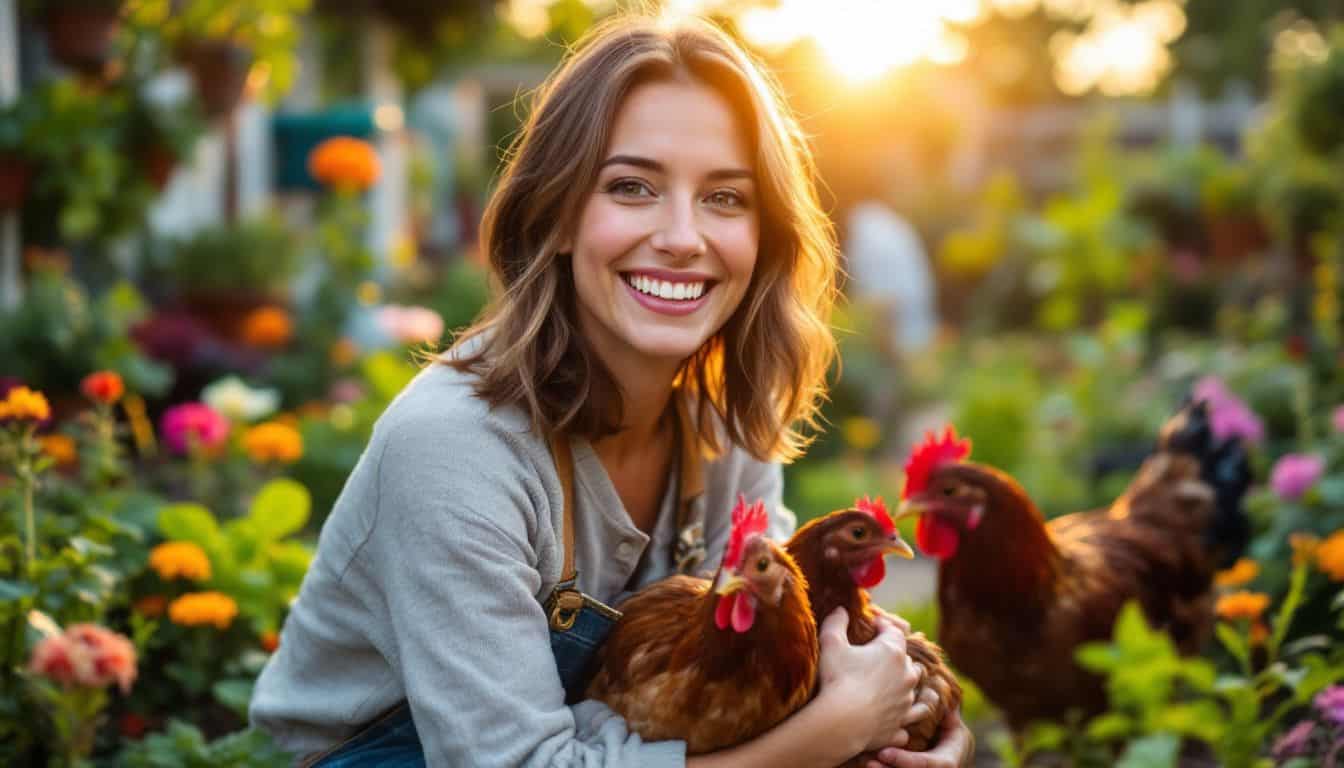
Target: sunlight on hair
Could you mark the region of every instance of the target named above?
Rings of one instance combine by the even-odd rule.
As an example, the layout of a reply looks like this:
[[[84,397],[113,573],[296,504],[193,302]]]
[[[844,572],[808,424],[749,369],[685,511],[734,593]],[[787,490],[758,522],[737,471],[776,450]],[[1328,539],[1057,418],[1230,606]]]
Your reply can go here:
[[[870,81],[901,67],[923,60],[946,64],[956,63],[966,56],[967,42],[949,24],[968,23],[978,18],[984,10],[981,0],[927,0],[923,2],[894,2],[890,0],[782,0],[776,7],[754,7],[742,12],[739,21],[744,36],[755,44],[767,48],[784,47],[804,38],[811,38],[839,74],[854,82]]]

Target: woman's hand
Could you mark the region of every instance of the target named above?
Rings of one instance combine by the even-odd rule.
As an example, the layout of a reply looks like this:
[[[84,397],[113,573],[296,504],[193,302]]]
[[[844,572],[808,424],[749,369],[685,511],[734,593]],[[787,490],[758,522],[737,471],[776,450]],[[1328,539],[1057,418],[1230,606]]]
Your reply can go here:
[[[967,768],[971,763],[974,752],[974,738],[970,730],[961,719],[959,709],[950,711],[944,717],[940,741],[934,746],[925,752],[912,752],[892,746],[881,749],[874,760],[869,761],[867,768]]]
[[[881,622],[878,636],[862,647],[850,644],[847,637],[848,616],[841,607],[826,618],[820,628],[820,698],[845,714],[840,720],[841,726],[851,737],[854,749],[851,754],[885,747],[893,743],[892,733],[896,735],[909,720],[916,702],[916,692],[923,675],[923,667],[912,663],[907,656],[905,633],[891,622]]]

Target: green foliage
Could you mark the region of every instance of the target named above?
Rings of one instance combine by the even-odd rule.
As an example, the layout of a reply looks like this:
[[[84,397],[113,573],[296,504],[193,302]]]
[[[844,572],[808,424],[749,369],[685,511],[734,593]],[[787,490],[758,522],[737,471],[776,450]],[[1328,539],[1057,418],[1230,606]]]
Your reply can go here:
[[[169,270],[173,282],[180,294],[206,293],[229,293],[270,296],[282,294],[303,265],[301,245],[296,234],[277,217],[265,216],[242,221],[236,224],[223,224],[201,229],[190,237],[175,244],[173,258]]]
[[[141,742],[131,745],[122,753],[119,764],[123,768],[282,768],[291,764],[292,757],[278,748],[265,732],[253,729],[233,733],[209,742],[196,726],[175,720],[170,722],[165,732],[148,736]]]
[[[209,510],[198,504],[186,502],[167,505],[159,512],[159,530],[168,539],[192,542],[200,546],[210,559],[213,572],[207,586],[229,595],[237,602],[240,614],[249,619],[257,632],[276,630],[289,603],[296,594],[312,558],[311,548],[288,538],[302,530],[310,515],[310,499],[307,489],[292,480],[278,479],[270,482],[257,493],[246,516],[221,524]]]

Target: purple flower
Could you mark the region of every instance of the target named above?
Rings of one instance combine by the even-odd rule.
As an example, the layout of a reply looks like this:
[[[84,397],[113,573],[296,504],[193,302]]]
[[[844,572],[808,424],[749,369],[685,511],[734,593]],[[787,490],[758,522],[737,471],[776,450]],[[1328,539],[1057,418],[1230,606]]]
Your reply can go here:
[[[1270,480],[1271,486],[1280,497],[1286,500],[1296,500],[1319,480],[1325,469],[1324,459],[1314,454],[1285,454],[1273,467]]]
[[[1275,743],[1272,749],[1272,755],[1277,760],[1283,760],[1308,754],[1310,750],[1310,741],[1315,726],[1314,722],[1309,720],[1299,723],[1282,735]]]
[[[1253,444],[1263,441],[1265,434],[1263,422],[1245,402],[1232,393],[1221,379],[1213,376],[1207,376],[1197,382],[1193,390],[1195,399],[1207,402],[1210,410],[1211,429],[1217,439],[1239,438]]]
[[[1327,719],[1337,724],[1344,724],[1344,685],[1337,684],[1327,688],[1317,695],[1314,700],[1314,704],[1318,711]]]
[[[1333,430],[1337,433],[1344,433],[1344,404],[1336,407],[1332,413],[1332,422]]]
[[[201,402],[188,402],[169,408],[162,417],[161,430],[163,439],[171,451],[181,455],[187,454],[192,442],[206,451],[211,451],[219,447],[227,439],[229,432],[229,422],[215,410]]]

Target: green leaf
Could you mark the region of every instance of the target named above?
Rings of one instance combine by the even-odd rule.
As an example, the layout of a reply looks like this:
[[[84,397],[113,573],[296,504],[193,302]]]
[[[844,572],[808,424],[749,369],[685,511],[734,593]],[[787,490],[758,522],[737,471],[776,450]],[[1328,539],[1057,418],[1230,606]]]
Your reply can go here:
[[[1066,742],[1068,734],[1064,727],[1051,723],[1033,723],[1025,735],[1023,746],[1023,752],[1024,756],[1041,751],[1060,749]]]
[[[1273,630],[1266,646],[1269,662],[1278,660],[1280,647],[1287,634],[1289,627],[1296,612],[1303,599],[1308,573],[1308,565],[1304,561],[1293,569],[1289,591],[1282,604],[1273,623]]]
[[[267,549],[267,555],[278,587],[296,589],[302,581],[312,562],[313,552],[308,546],[297,542],[283,542],[270,545]]]
[[[249,524],[258,537],[265,541],[277,541],[302,529],[309,517],[311,500],[308,490],[301,484],[292,480],[281,478],[267,483],[257,494],[248,515]]]
[[[1090,670],[1098,672],[1104,672],[1116,667],[1120,660],[1119,655],[1109,643],[1087,643],[1078,647],[1075,651],[1075,657],[1079,664]]]
[[[1220,621],[1215,626],[1216,635],[1225,648],[1234,658],[1243,672],[1249,674],[1251,665],[1249,645],[1247,641],[1238,630],[1228,623]]]
[[[247,721],[248,713],[248,708],[254,686],[254,681],[247,679],[227,679],[216,682],[212,688],[212,694],[217,701],[237,714],[241,720]]]
[[[1092,719],[1087,725],[1086,734],[1089,739],[1104,742],[1111,741],[1122,738],[1131,732],[1134,726],[1132,720],[1123,713],[1115,712],[1108,712]]]
[[[159,531],[168,539],[192,542],[198,544],[211,556],[225,548],[226,544],[214,515],[203,506],[193,503],[174,503],[161,508],[158,517]]]
[[[1167,733],[1157,733],[1130,742],[1116,764],[1116,768],[1174,768],[1180,745],[1179,736]]]
[[[36,586],[28,582],[0,579],[0,603],[8,603],[17,602],[35,596],[37,592]]]

